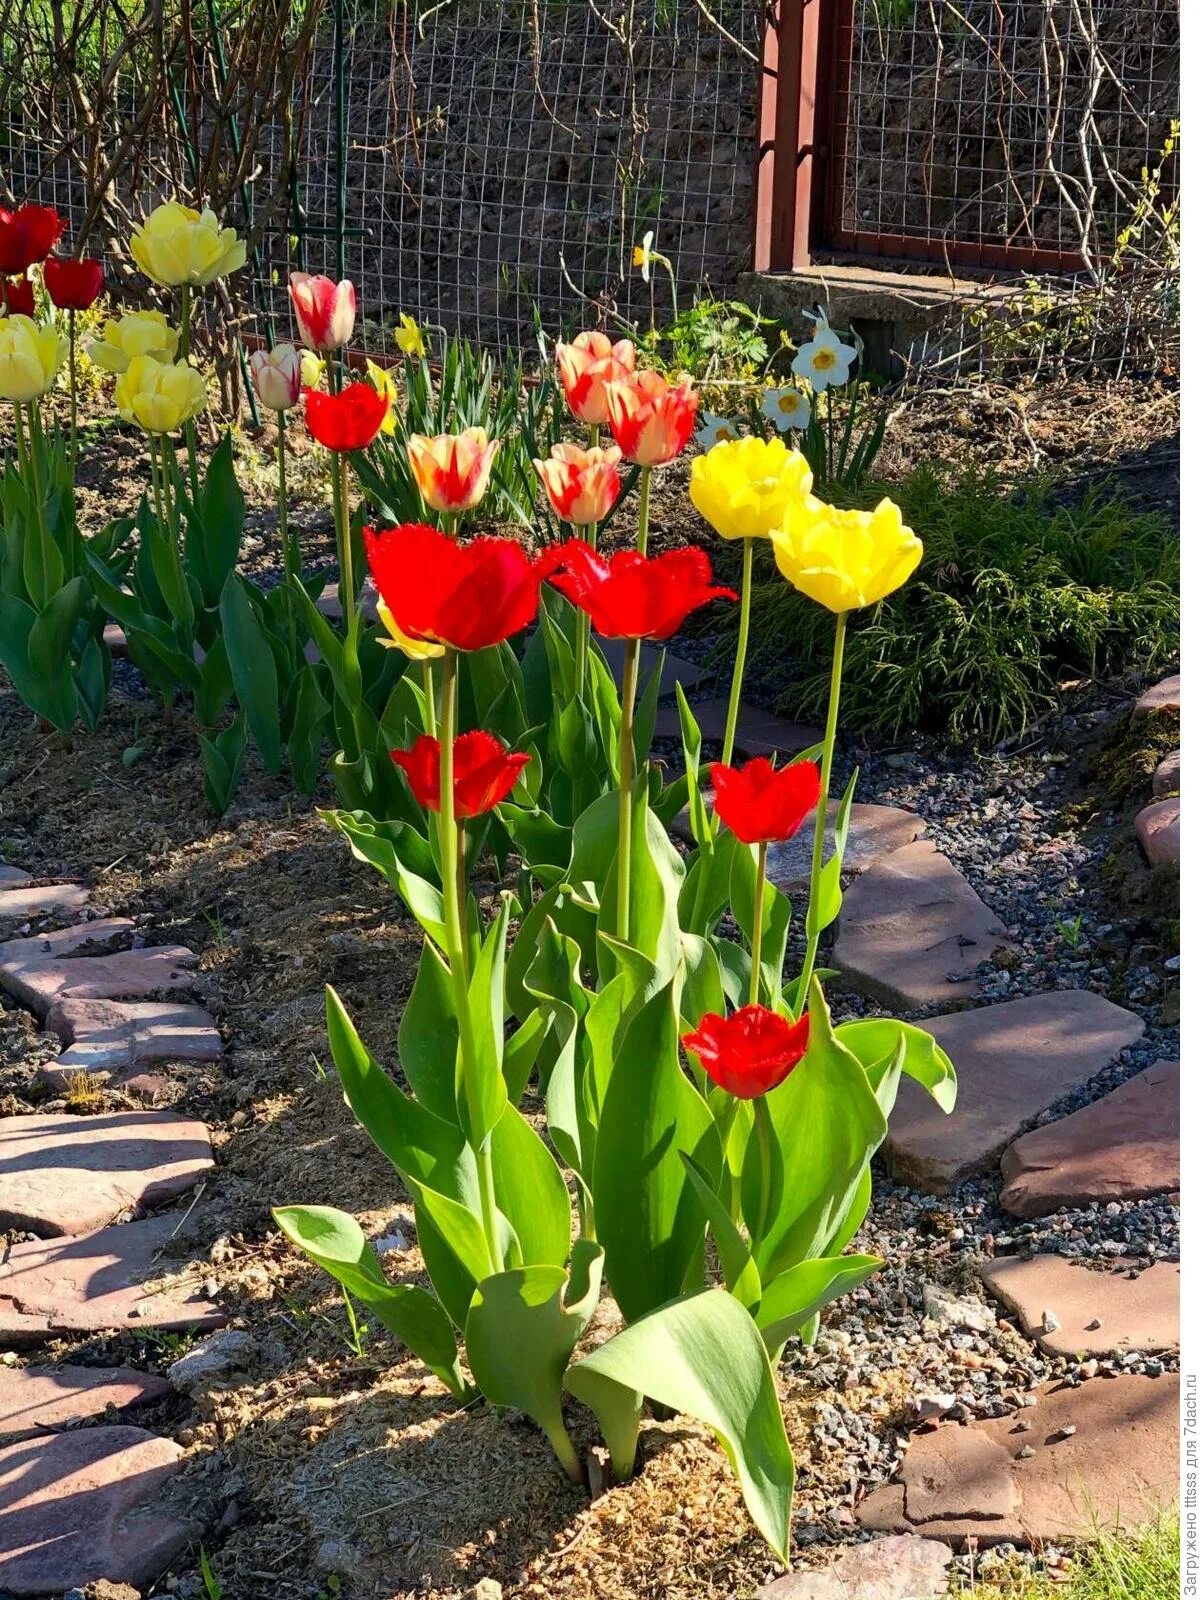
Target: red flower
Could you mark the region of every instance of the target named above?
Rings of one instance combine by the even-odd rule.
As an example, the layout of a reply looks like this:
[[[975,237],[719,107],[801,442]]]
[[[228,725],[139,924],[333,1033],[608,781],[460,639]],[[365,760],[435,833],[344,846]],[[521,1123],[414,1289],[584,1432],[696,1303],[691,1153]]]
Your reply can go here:
[[[38,205],[24,205],[14,212],[0,210],[0,274],[21,275],[31,266],[44,260],[62,234],[65,224],[53,207]]]
[[[791,840],[820,796],[820,769],[813,761],[802,761],[777,770],[766,757],[749,760],[741,769],[715,762],[710,769],[714,792],[714,808],[718,816],[742,842],[752,844]]]
[[[489,732],[476,730],[455,737],[453,748],[454,815],[459,819],[480,816],[509,796],[529,758],[525,752],[510,752]],[[431,735],[421,734],[410,750],[391,750],[392,759],[405,773],[416,799],[428,810],[438,812],[441,802],[440,767],[441,741]]]
[[[700,547],[688,546],[648,558],[632,550],[620,550],[608,561],[583,541],[572,539],[560,547],[557,559],[562,571],[550,579],[573,602],[587,612],[598,632],[612,638],[665,640],[675,633],[692,611],[718,597],[737,601],[737,592],[712,585],[710,559]]]
[[[388,396],[380,393],[369,383],[353,382],[334,395],[313,389],[305,389],[305,419],[310,433],[315,440],[333,452],[347,452],[365,449],[378,434],[389,409]]]
[[[702,1017],[696,1031],[682,1037],[682,1045],[694,1055],[715,1083],[739,1099],[759,1098],[784,1081],[808,1049],[809,1019],[807,1012],[795,1023],[759,1004],[745,1006],[726,1018],[712,1012]]]
[[[24,315],[32,319],[35,315],[35,299],[33,282],[26,278],[18,277],[10,280],[0,277],[0,311],[7,315]]]
[[[424,524],[408,524],[379,532],[364,528],[364,537],[371,574],[398,630],[411,638],[435,641],[467,652],[492,646],[527,627],[536,614],[541,580],[558,559],[550,554],[532,562],[519,542],[511,538],[481,537],[463,543]]]
[[[100,261],[92,259],[74,260],[51,255],[46,258],[43,269],[44,280],[47,292],[53,304],[60,309],[80,311],[89,309],[104,290],[104,272]]]

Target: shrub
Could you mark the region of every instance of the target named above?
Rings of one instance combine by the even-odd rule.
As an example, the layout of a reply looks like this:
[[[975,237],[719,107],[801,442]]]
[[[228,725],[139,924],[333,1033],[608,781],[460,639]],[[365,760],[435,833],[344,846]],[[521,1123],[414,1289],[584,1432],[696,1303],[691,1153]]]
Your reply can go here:
[[[1021,729],[1054,704],[1060,673],[1110,676],[1135,668],[1152,671],[1169,663],[1179,652],[1178,538],[1161,515],[1137,511],[1103,487],[1090,489],[1076,505],[1061,503],[1049,478],[1008,489],[990,472],[950,485],[944,471],[923,466],[891,493],[925,544],[925,556],[912,581],[877,607],[849,637],[844,712],[858,732],[896,738],[917,727],[946,733],[955,740],[997,740]],[[829,642],[819,618],[790,585],[774,575],[755,590],[752,663],[779,684],[779,709],[813,719],[823,706],[829,671]],[[793,677],[781,684],[780,659]],[[874,485],[862,503],[879,497]]]

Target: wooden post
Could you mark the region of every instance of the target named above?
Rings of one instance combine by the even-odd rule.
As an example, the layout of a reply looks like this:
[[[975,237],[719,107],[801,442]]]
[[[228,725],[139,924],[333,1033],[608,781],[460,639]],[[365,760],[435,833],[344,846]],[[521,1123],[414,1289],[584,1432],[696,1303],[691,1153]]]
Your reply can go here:
[[[827,98],[821,40],[822,14],[831,8],[831,0],[777,0],[774,23],[769,15],[764,22],[756,208],[755,271],[787,271],[810,264],[811,250],[819,239],[821,212],[817,167],[828,159],[823,113]]]

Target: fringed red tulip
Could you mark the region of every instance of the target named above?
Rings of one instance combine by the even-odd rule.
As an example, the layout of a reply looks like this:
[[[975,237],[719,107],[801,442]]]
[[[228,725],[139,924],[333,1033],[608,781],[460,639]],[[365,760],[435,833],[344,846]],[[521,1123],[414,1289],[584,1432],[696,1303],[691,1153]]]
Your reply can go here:
[[[454,815],[456,819],[477,817],[491,810],[510,795],[529,757],[527,753],[510,751],[490,733],[481,729],[458,735],[453,742],[453,787]],[[441,740],[423,733],[408,750],[391,750],[392,760],[403,770],[418,803],[431,812],[439,812],[441,805]]]
[[[665,640],[673,635],[692,612],[713,599],[738,600],[736,591],[712,584],[710,559],[700,547],[689,546],[650,557],[628,550],[617,551],[609,561],[581,540],[570,540],[557,553],[558,572],[551,575],[551,582],[588,613],[597,632],[609,638]]]
[[[711,769],[715,813],[742,842],[753,845],[791,840],[817,802],[820,794],[820,770],[816,763],[804,760],[777,770],[765,756],[751,759],[741,769],[715,762]]]
[[[785,1017],[760,1005],[751,1003],[726,1018],[712,1012],[702,1017],[696,1031],[683,1036],[680,1043],[693,1055],[716,1084],[738,1099],[758,1099],[783,1082],[805,1054],[809,1038],[809,1018],[807,1013],[793,1024]]]

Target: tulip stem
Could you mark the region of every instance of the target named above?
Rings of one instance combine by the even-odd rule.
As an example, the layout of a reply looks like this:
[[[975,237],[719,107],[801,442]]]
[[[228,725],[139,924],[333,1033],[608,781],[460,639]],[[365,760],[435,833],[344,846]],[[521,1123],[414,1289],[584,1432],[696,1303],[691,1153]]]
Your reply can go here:
[[[426,659],[421,662],[425,704],[425,732],[436,736],[437,726],[437,708],[434,683],[433,665],[431,660]]]
[[[815,814],[813,848],[808,907],[806,913],[806,955],[795,1010],[798,1017],[805,1009],[815,966],[821,928],[818,923],[820,883],[823,868],[824,844],[833,755],[839,709],[848,613],[840,612],[836,619],[830,691],[823,746],[819,795]]]
[[[199,498],[199,479],[195,423],[194,417],[188,417],[184,424],[184,430],[188,459],[189,482],[193,503]],[[191,285],[186,283],[181,286],[180,338],[179,343],[180,357],[185,363],[189,362],[191,342]]]
[[[587,669],[591,632],[590,617],[584,608],[576,607],[576,692],[582,702],[587,682]],[[598,532],[598,523],[593,522],[585,528],[585,540],[593,550],[597,548]],[[589,430],[589,447],[594,450],[599,446],[600,425],[592,424]]]
[[[643,467],[640,488],[638,543],[637,547],[640,554],[646,555],[648,550],[651,474],[650,467]]]
[[[621,710],[620,765],[618,832],[616,934],[623,943],[629,939],[630,922],[633,786],[633,724],[639,651],[637,639],[626,640],[623,676]]]
[[[769,1114],[763,1094],[753,1100],[756,1143],[759,1158],[760,1178],[757,1213],[751,1235],[751,1246],[761,1245],[766,1233],[770,1210],[772,1165],[772,1130]]]
[[[300,565],[298,543],[289,527],[287,481],[285,414],[282,410],[277,412],[278,496],[279,535],[288,590],[289,640],[293,656],[296,652],[297,638],[295,608],[298,600],[294,586],[300,582]]]
[[[70,414],[69,467],[73,487],[77,453],[78,419],[77,358],[76,347],[76,313],[74,309],[68,309]]]
[[[36,402],[30,401],[27,405],[29,432],[29,464],[36,521],[40,537],[44,545],[48,537],[44,483],[42,474],[41,439]]]
[[[453,772],[458,652],[448,646],[443,659],[439,729],[439,814],[440,858],[447,950],[459,1030],[463,1077],[468,1080],[477,1070],[477,1057],[470,1004],[466,925],[459,883],[461,870],[458,822],[455,815]],[[504,1270],[503,1253],[500,1246],[489,1130],[477,1146],[472,1130],[468,1130],[477,1166],[482,1222],[493,1272]]]
[[[335,525],[339,567],[339,591],[346,634],[344,658],[344,673],[351,701],[351,716],[357,745],[354,757],[362,752],[362,680],[358,646],[359,618],[354,582],[349,510],[349,489],[347,456],[345,452],[331,451],[331,460]]]
[[[761,974],[761,953],[768,845],[763,841],[758,847],[758,857],[753,909],[751,948],[751,968],[748,1003],[755,1006],[758,1002]]]
[[[23,474],[28,465],[28,458],[24,427],[23,407],[21,401],[14,401],[15,437],[16,460],[19,471]]]
[[[739,631],[721,758],[722,764],[729,765],[733,756],[748,646],[753,568],[753,540],[745,537],[743,544]]]

